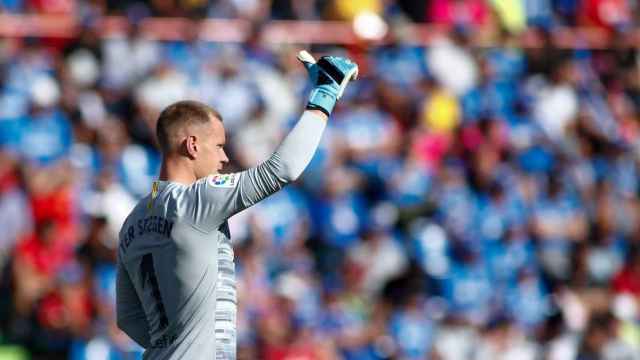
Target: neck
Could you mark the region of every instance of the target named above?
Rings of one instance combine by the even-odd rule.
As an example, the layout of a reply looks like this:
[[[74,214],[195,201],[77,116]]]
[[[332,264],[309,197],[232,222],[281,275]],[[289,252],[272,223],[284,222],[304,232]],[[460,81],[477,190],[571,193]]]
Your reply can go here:
[[[182,159],[177,158],[169,156],[164,158],[161,167],[159,178],[159,180],[163,181],[167,181],[190,185],[197,180],[196,176],[191,167],[191,166]]]

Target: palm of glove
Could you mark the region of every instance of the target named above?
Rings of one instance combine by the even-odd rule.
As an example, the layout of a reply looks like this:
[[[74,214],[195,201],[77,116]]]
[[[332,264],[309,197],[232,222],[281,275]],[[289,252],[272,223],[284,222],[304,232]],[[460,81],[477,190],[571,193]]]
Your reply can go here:
[[[298,59],[303,63],[307,70],[314,88],[310,95],[307,108],[321,110],[329,116],[335,105],[335,103],[342,95],[346,87],[350,80],[356,80],[358,73],[358,66],[349,59],[335,56],[323,56],[316,62],[314,58],[306,51],[301,51],[298,55]]]

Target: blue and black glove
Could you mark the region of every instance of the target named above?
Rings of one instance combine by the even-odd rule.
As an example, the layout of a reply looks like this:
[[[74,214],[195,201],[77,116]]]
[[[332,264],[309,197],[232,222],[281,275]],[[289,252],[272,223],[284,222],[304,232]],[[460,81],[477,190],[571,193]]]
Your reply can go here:
[[[312,55],[303,50],[298,53],[298,59],[303,63],[307,70],[311,81],[314,87],[310,94],[308,103],[306,108],[313,110],[320,110],[329,116],[334,108],[336,102],[342,95],[349,81],[357,79],[358,71],[358,65],[346,58],[331,56],[323,56],[316,62]]]

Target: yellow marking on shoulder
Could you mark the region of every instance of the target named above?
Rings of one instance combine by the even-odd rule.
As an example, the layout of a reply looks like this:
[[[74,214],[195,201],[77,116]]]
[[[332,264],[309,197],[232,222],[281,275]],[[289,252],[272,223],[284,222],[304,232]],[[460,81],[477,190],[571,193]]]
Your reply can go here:
[[[147,205],[148,210],[151,210],[153,206],[153,203],[158,194],[159,184],[159,182],[158,181],[154,181],[152,184],[152,188],[151,197]]]

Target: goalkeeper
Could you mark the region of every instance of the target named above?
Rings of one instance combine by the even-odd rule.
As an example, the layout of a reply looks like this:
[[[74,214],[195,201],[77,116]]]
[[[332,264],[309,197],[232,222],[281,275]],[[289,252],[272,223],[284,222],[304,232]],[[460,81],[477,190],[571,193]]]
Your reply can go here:
[[[159,116],[156,132],[163,159],[159,180],[153,183],[151,193],[140,201],[125,221],[119,235],[117,288],[117,322],[119,327],[145,349],[144,359],[236,359],[236,291],[234,257],[227,220],[231,216],[276,192],[289,182],[297,179],[310,161],[319,143],[328,118],[349,81],[357,77],[358,67],[348,59],[337,57],[322,57],[316,62],[308,52],[302,51],[298,56],[308,71],[313,87],[306,109],[297,123],[270,158],[256,167],[238,173],[218,174],[228,159],[224,151],[225,133],[221,116],[208,106],[194,101],[182,101],[165,108]]]

